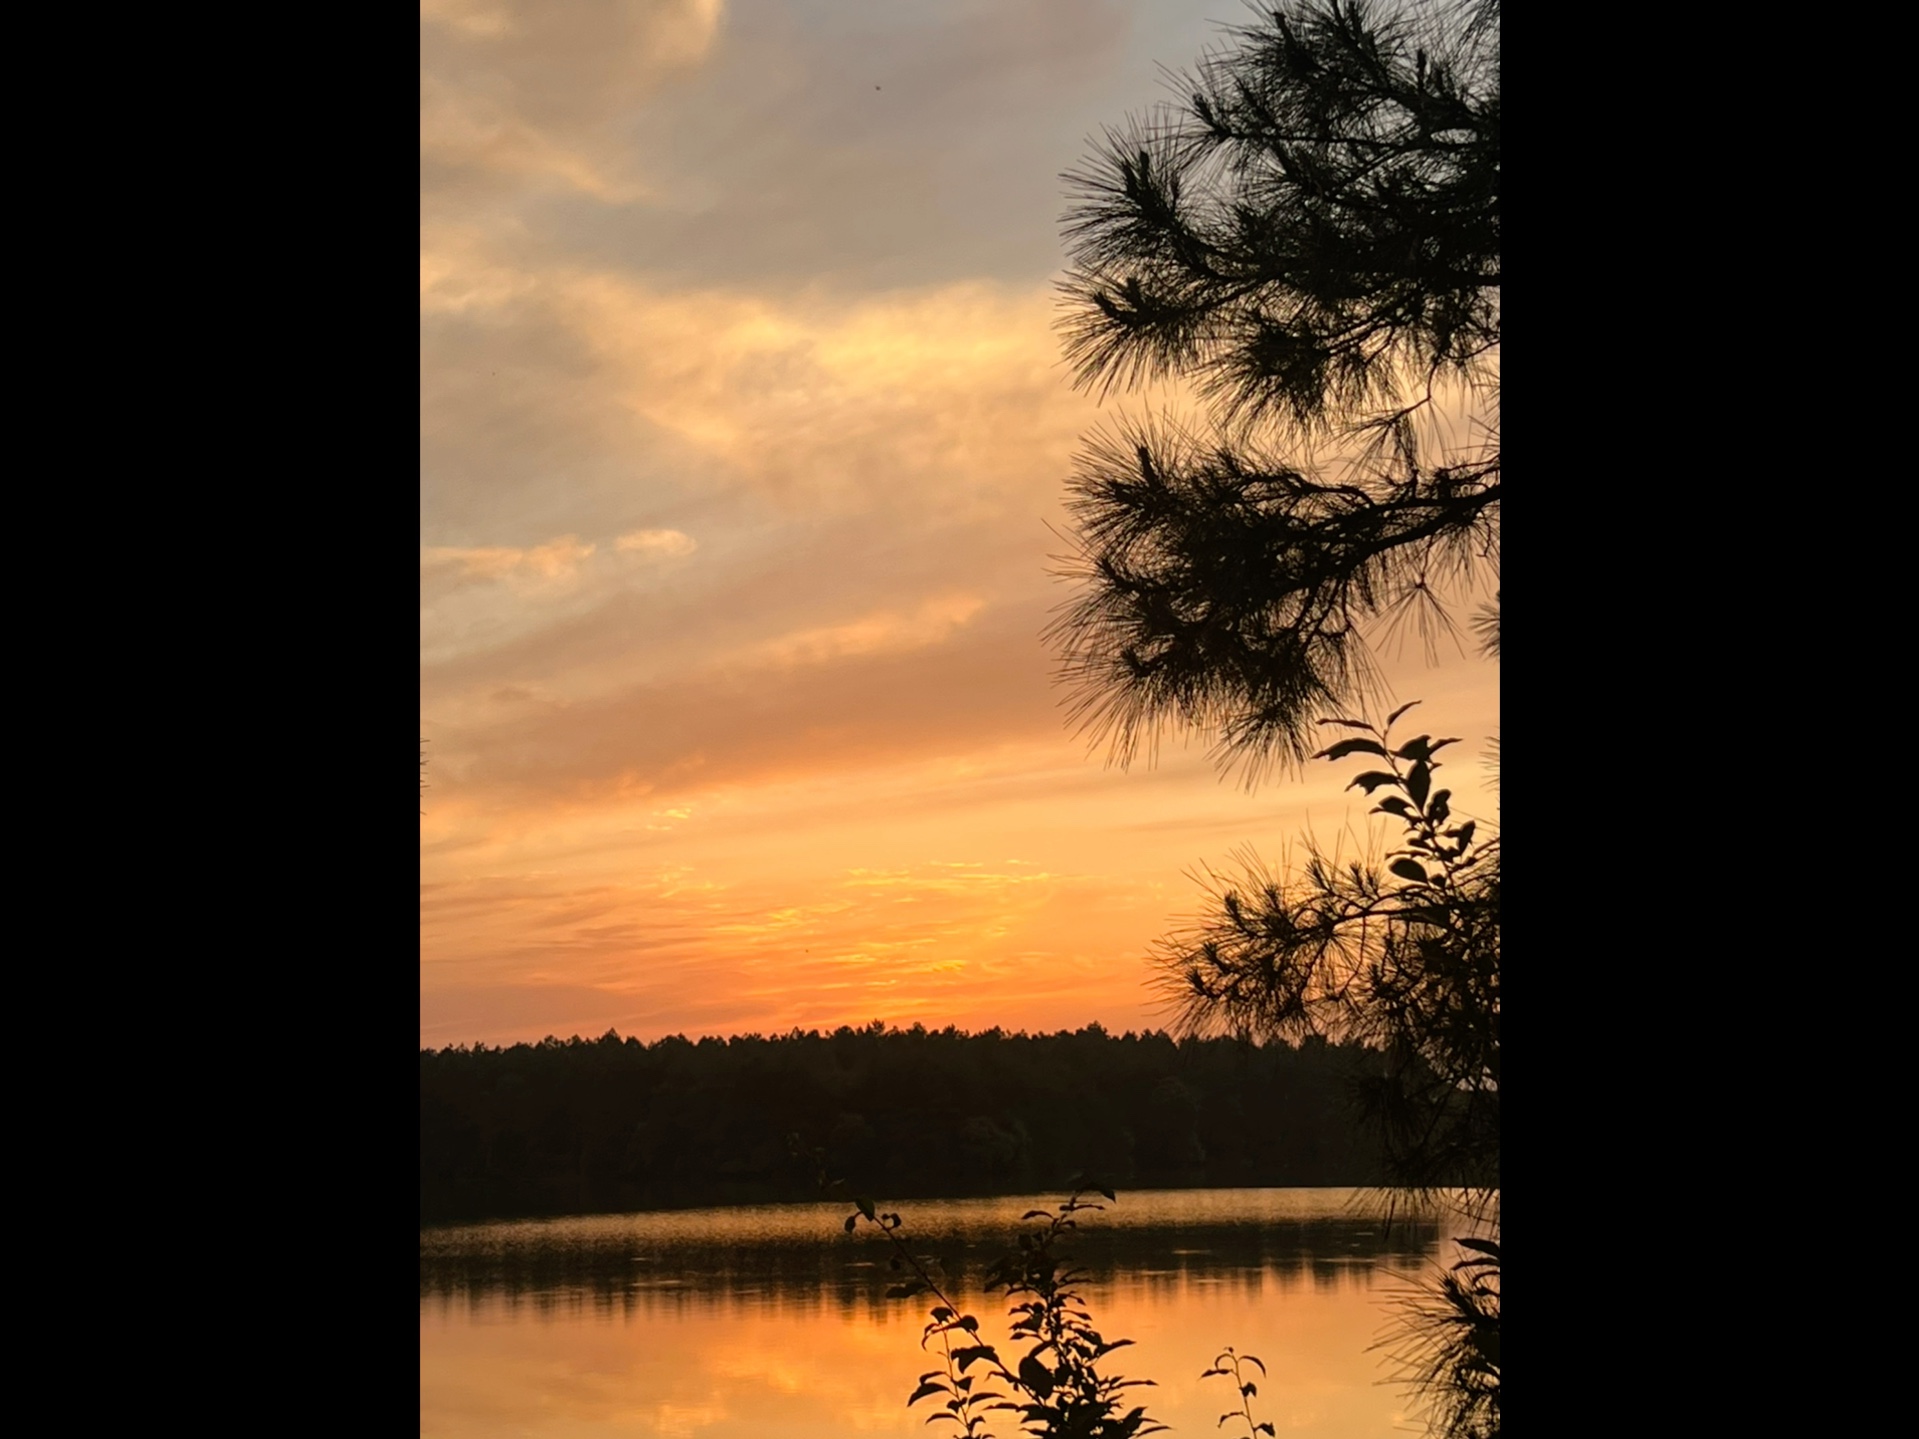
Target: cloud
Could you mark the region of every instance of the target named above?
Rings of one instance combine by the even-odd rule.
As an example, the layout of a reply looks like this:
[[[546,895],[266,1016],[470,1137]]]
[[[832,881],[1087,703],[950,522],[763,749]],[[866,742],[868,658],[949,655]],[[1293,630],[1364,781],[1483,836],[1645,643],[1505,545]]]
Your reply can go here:
[[[424,0],[421,15],[421,138],[424,192],[496,188],[503,182],[533,182],[578,191],[612,203],[647,193],[618,125],[665,79],[704,61],[718,32],[723,0]]]
[[[973,608],[969,599],[945,596],[913,609],[870,615],[859,622],[796,632],[779,641],[710,658],[704,666],[636,683],[581,690],[568,669],[541,686],[561,688],[549,703],[507,706],[492,702],[498,683],[470,697],[446,693],[428,711],[439,762],[469,790],[521,802],[587,802],[630,794],[654,795],[657,802],[710,785],[827,772],[909,757],[959,753],[1008,741],[1064,738],[1045,656],[1026,615]]]
[[[969,283],[845,303],[810,294],[676,293],[607,270],[532,266],[461,231],[427,236],[422,300],[432,383],[422,398],[423,483],[428,541],[460,585],[438,580],[425,622],[429,714],[450,718],[457,689],[551,682],[562,657],[573,669],[568,694],[582,700],[645,676],[690,675],[723,655],[742,665],[793,668],[866,654],[901,653],[945,642],[991,605],[1022,605],[1021,657],[1030,659],[1049,601],[1046,525],[1092,402],[1066,388],[1056,362],[1046,292]],[[537,550],[559,531],[600,543],[571,588],[528,586],[532,572],[504,550]],[[478,574],[515,576],[482,587]]]
[[[750,872],[737,885],[691,884],[672,872],[615,884],[571,883],[562,875],[481,876],[423,894],[423,941],[430,951],[462,956],[422,967],[423,1041],[602,1032],[609,1024],[650,1037],[673,1031],[734,1033],[842,1023],[849,1006],[870,1019],[1027,1025],[1084,1023],[1091,1010],[1105,1021],[1138,1022],[1135,997],[1124,984],[1112,995],[1113,962],[1127,947],[1112,925],[1135,898],[1132,886],[1088,874],[1010,875],[933,862],[887,874],[821,873],[806,883]],[[1069,948],[1048,942],[1067,915],[1079,915]],[[1098,974],[1110,993],[1090,1001],[1086,982]],[[1004,986],[1014,980],[1023,999],[1008,1006]],[[1128,956],[1126,971],[1141,973],[1138,957]]]
[[[976,595],[953,595],[929,600],[912,612],[882,611],[845,624],[807,629],[786,634],[753,648],[746,656],[750,661],[782,667],[824,663],[847,658],[904,652],[938,645],[973,619],[985,605]]]
[[[576,535],[565,535],[533,548],[489,547],[430,547],[423,549],[421,563],[422,580],[451,578],[455,581],[506,582],[518,592],[529,594],[566,590],[579,580],[584,566],[598,547],[590,543],[582,543]]]
[[[1062,459],[1081,428],[1082,407],[1062,403],[1049,294],[968,282],[841,305],[795,297],[781,301],[728,292],[671,293],[604,271],[557,276],[552,298],[558,316],[600,357],[620,404],[720,460],[757,487],[809,502],[859,503],[900,491],[903,473],[943,475],[961,483],[914,495],[915,504],[938,504],[1031,475],[1055,453]]]
[[[1046,285],[1012,287],[968,281],[844,302],[822,294],[759,295],[739,290],[673,291],[612,268],[531,263],[467,228],[428,226],[422,241],[421,302],[431,387],[423,396],[424,459],[429,478],[442,471],[470,492],[492,474],[524,490],[553,491],[555,470],[575,476],[616,462],[654,494],[741,488],[791,511],[898,509],[951,516],[1042,487],[1050,499],[1095,406],[1065,384],[1052,331],[1053,299]]]
[[[646,529],[632,531],[617,538],[615,546],[618,551],[648,555],[676,557],[692,554],[698,547],[697,541],[682,532],[671,529]]]
[[[622,598],[658,588],[698,546],[691,536],[674,529],[645,529],[622,534],[606,546],[569,534],[535,545],[429,546],[421,551],[421,635],[423,659],[431,666],[463,655],[481,658],[523,642],[538,650],[554,636],[582,625],[593,627],[598,616],[614,613],[616,629],[601,638],[615,653],[630,645],[631,636],[617,628]],[[544,676],[513,675],[506,669],[493,668],[481,691],[496,703],[504,694],[552,696]]]
[[[457,315],[472,311],[497,317],[508,313],[515,302],[537,295],[541,279],[535,270],[496,262],[483,230],[476,227],[441,224],[423,227],[420,257],[420,303],[422,316]]]

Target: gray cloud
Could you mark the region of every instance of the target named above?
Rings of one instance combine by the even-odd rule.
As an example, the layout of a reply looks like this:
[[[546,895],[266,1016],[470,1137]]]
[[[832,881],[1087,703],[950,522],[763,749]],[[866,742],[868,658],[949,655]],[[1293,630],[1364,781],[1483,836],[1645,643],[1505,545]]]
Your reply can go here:
[[[716,35],[722,0],[426,0],[421,9],[422,187],[429,206],[513,186],[573,188],[609,199],[624,198],[642,184],[619,124],[666,79],[704,60]]]
[[[971,624],[922,649],[850,655],[822,663],[674,675],[664,682],[625,687],[573,703],[504,704],[500,721],[437,726],[437,758],[465,789],[521,797],[547,792],[575,796],[637,787],[664,797],[683,790],[823,768],[866,766],[1013,740],[1064,737],[1046,656],[1026,612],[990,611]]]

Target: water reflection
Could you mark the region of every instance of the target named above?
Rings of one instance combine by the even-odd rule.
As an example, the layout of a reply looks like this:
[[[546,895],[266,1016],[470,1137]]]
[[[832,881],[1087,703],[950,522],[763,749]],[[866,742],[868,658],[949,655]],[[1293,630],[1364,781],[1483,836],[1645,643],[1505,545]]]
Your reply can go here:
[[[845,1205],[812,1205],[589,1217],[434,1229],[421,1232],[421,1439],[571,1439],[616,1435],[650,1439],[836,1439],[927,1434],[924,1406],[910,1412],[903,1401],[932,1362],[919,1348],[925,1301],[887,1301],[888,1248],[869,1232],[844,1234]],[[1199,1375],[1227,1343],[1266,1360],[1258,1415],[1284,1434],[1331,1439],[1378,1439],[1405,1430],[1407,1416],[1369,1349],[1385,1316],[1384,1301],[1434,1249],[1440,1233],[1432,1222],[1395,1225],[1389,1235],[1347,1190],[1122,1192],[1118,1204],[1088,1219],[1074,1250],[1090,1277],[1081,1288],[1104,1333],[1136,1340],[1120,1372],[1158,1383],[1136,1395],[1180,1434],[1215,1434],[1226,1395]],[[900,1203],[917,1250],[943,1258],[961,1299],[999,1340],[1005,1337],[1003,1301],[979,1292],[982,1268],[1008,1246],[1022,1212],[1052,1198]]]
[[[433,1229],[422,1231],[421,1300],[447,1306],[503,1297],[510,1311],[628,1314],[703,1308],[764,1308],[866,1315],[897,1306],[883,1297],[892,1250],[866,1226],[848,1236],[841,1227],[850,1206],[823,1204],[567,1218]],[[1398,1221],[1388,1230],[1344,1189],[1128,1192],[1102,1213],[1089,1215],[1071,1247],[1093,1294],[1119,1283],[1146,1299],[1220,1285],[1233,1292],[1335,1287],[1386,1260],[1404,1268],[1430,1249],[1439,1235],[1432,1220]],[[1010,1246],[1023,1212],[1056,1201],[1038,1197],[901,1203],[913,1249],[937,1259],[962,1293],[977,1294],[984,1269]]]

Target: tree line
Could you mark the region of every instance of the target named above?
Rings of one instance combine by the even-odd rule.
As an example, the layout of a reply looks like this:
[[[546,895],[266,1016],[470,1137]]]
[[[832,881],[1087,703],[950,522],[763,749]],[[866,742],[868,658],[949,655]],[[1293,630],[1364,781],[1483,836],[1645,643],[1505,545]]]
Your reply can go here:
[[[824,1149],[835,1174],[903,1198],[1036,1192],[1062,1187],[1079,1172],[1131,1187],[1370,1185],[1385,1178],[1381,1142],[1354,1109],[1355,1083],[1380,1057],[1360,1047],[1311,1037],[1296,1045],[1086,1029],[1046,1034],[888,1028],[877,1022],[861,1028],[689,1040],[677,1035],[647,1043],[618,1035],[420,1052],[421,1222],[817,1199],[817,1154]]]

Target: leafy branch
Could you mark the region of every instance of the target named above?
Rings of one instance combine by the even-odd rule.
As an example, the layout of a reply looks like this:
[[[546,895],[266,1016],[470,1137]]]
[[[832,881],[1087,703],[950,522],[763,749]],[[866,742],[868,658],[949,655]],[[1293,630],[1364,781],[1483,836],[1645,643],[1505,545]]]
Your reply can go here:
[[[1254,1422],[1249,1400],[1257,1395],[1257,1385],[1243,1375],[1243,1364],[1257,1366],[1263,1378],[1267,1374],[1263,1362],[1255,1356],[1238,1354],[1230,1346],[1214,1360],[1214,1366],[1202,1372],[1201,1378],[1226,1377],[1232,1380],[1239,1398],[1240,1408],[1222,1414],[1218,1421],[1218,1428],[1234,1417],[1245,1419],[1249,1439],[1257,1439],[1258,1434],[1275,1435],[1274,1426],[1269,1422]]]
[[[1277,878],[1252,865],[1238,882],[1218,882],[1211,911],[1160,949],[1161,982],[1189,1033],[1212,1029],[1296,1040],[1309,1035],[1362,1042],[1382,1054],[1381,1072],[1366,1082],[1361,1099],[1384,1135],[1393,1183],[1431,1195],[1443,1189],[1468,1190],[1470,1207],[1482,1212],[1498,1189],[1500,1061],[1499,1022],[1500,889],[1499,842],[1478,819],[1453,814],[1450,790],[1435,785],[1439,752],[1458,741],[1424,734],[1395,745],[1390,730],[1411,706],[1401,706],[1380,726],[1347,717],[1320,722],[1354,731],[1314,756],[1334,762],[1358,756],[1378,762],[1348,784],[1378,798],[1371,811],[1399,821],[1401,840],[1380,861],[1340,861],[1314,845],[1296,879]]]
[[[926,1422],[949,1421],[968,1439],[992,1439],[984,1415],[1006,1410],[1020,1415],[1024,1433],[1037,1439],[1138,1439],[1166,1428],[1148,1417],[1143,1406],[1124,1407],[1124,1392],[1153,1383],[1099,1372],[1102,1360],[1133,1341],[1105,1339],[1094,1327],[1074,1285],[1084,1276],[1061,1252],[1062,1243],[1077,1227],[1080,1213],[1103,1210],[1104,1205],[1082,1197],[1089,1190],[1113,1201],[1112,1189],[1081,1178],[1058,1208],[1027,1211],[1021,1223],[1042,1222],[1020,1232],[1017,1249],[998,1260],[987,1272],[984,1289],[1006,1292],[1012,1342],[1026,1350],[1013,1366],[1003,1360],[997,1347],[981,1339],[979,1319],[961,1309],[928,1264],[905,1243],[899,1214],[880,1211],[871,1199],[859,1195],[843,1227],[851,1234],[863,1221],[878,1231],[894,1249],[890,1266],[908,1276],[886,1289],[888,1298],[912,1298],[925,1293],[935,1301],[922,1335],[922,1348],[939,1339],[944,1368],[922,1373],[907,1405],[944,1396],[943,1404]],[[979,1384],[975,1366],[1007,1390],[1003,1393]]]

